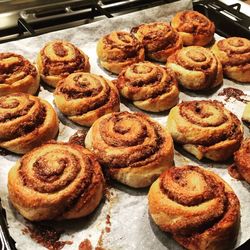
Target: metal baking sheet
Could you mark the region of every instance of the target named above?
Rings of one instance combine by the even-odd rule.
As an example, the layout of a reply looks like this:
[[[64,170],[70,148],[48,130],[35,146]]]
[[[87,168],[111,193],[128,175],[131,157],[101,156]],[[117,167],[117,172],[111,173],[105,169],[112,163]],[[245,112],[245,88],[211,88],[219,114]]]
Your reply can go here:
[[[126,250],[143,249],[147,250],[152,249],[158,250],[165,249],[182,249],[169,235],[160,231],[151,220],[148,214],[147,197],[148,189],[133,189],[117,183],[108,189],[108,193],[96,211],[88,217],[64,222],[39,223],[33,224],[27,221],[15,211],[8,200],[7,185],[7,175],[9,170],[15,163],[19,156],[12,154],[0,156],[0,194],[2,205],[5,210],[10,234],[15,241],[17,249],[45,249],[46,242],[37,243],[41,237],[46,236],[46,232],[54,236],[47,239],[56,249],[77,249],[85,244],[91,244],[93,248],[98,247],[105,249]],[[99,66],[96,51],[96,43],[99,38],[114,30],[125,30],[129,31],[132,27],[144,22],[161,21],[169,21],[174,14],[179,11],[192,8],[192,1],[187,0],[177,2],[156,7],[90,24],[26,39],[0,45],[0,52],[13,52],[21,54],[34,62],[38,52],[46,42],[57,39],[62,39],[71,42],[80,48],[90,57],[91,73],[103,75],[113,80],[116,76],[110,74]],[[250,231],[250,219],[249,215],[250,203],[250,187],[246,182],[233,179],[227,172],[226,165],[205,161],[199,161],[190,155],[180,150],[175,150],[175,165],[191,164],[203,166],[215,172],[230,184],[241,201],[241,225],[236,246],[240,246],[249,239]],[[197,95],[188,91],[180,92],[180,100],[209,99],[214,99],[222,101],[228,109],[232,111],[240,118],[245,104],[232,98],[226,101],[224,96],[217,95],[226,87],[233,87],[243,90],[246,95],[250,95],[250,86],[236,83],[225,79],[223,85],[213,93]],[[61,121],[58,141],[68,141],[69,137],[82,128],[71,122],[60,113],[55,107]],[[39,97],[47,99],[54,107],[52,89],[42,84]],[[168,112],[162,112],[158,114],[146,113],[165,127],[167,119]],[[121,110],[142,111],[123,100],[121,106]],[[245,137],[249,134],[248,130],[245,126]]]

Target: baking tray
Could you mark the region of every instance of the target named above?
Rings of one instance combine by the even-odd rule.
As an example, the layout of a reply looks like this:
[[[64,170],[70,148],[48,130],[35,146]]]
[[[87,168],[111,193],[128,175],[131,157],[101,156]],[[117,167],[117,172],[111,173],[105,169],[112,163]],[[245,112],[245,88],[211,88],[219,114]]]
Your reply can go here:
[[[82,239],[90,238],[94,245],[98,245],[110,249],[166,249],[182,249],[179,245],[168,236],[159,231],[149,220],[147,212],[146,196],[148,189],[138,190],[134,190],[116,183],[110,190],[111,196],[110,202],[106,197],[95,213],[86,219],[80,220],[76,223],[84,225],[84,229],[79,228]],[[98,63],[95,51],[95,46],[97,39],[113,30],[118,30],[129,29],[143,22],[149,22],[157,20],[170,21],[171,17],[177,12],[184,9],[190,9],[192,1],[188,0],[183,0],[176,3],[169,4],[143,11],[139,13],[133,13],[92,24],[66,30],[51,33],[36,37],[4,44],[0,45],[0,51],[10,51],[23,54],[33,62],[39,49],[48,41],[55,39],[65,39],[75,44],[89,55],[92,67],[91,72],[104,75],[109,78],[115,78],[100,67]],[[7,212],[7,219],[11,222],[8,228],[5,215],[5,211],[1,209],[0,217],[1,229],[0,233],[1,239],[2,249],[15,249],[15,242],[11,239],[9,231],[18,242],[17,249],[42,249],[39,244],[32,245],[30,241],[25,242],[26,237],[30,239],[27,233],[29,227],[20,215],[16,213],[8,202],[6,195],[3,190],[7,186],[6,180],[0,182],[0,191],[4,206]],[[80,127],[71,123],[63,115],[59,113],[59,117],[62,122],[60,126],[59,140],[65,141]],[[191,156],[184,153],[186,157],[183,157],[183,152],[176,151],[175,157],[176,163],[185,164],[190,163],[198,164],[207,167],[211,163],[197,161]],[[250,86],[236,85],[233,81],[224,80],[224,86],[220,87],[211,97],[219,98],[217,94],[226,86],[235,86],[250,94]],[[226,104],[228,108],[234,111],[240,116],[243,108],[243,104],[231,99]],[[48,100],[53,105],[53,99],[50,88],[42,85],[39,96]],[[180,100],[210,98],[211,96],[196,96],[190,92],[180,93]],[[13,155],[7,155],[0,158],[1,165],[14,163],[18,157]],[[163,125],[166,121],[167,111],[160,114],[149,114]],[[122,110],[140,111],[131,104],[123,100]],[[73,240],[78,241],[76,245],[65,245],[65,249],[76,249],[80,242],[78,233]],[[76,232],[74,228],[70,228],[63,236],[63,241],[67,241],[72,231]],[[117,213],[128,224],[124,228],[120,223],[116,217]],[[239,246],[238,249],[249,249],[249,242]],[[129,214],[133,214],[136,208],[138,214],[135,218],[130,218]],[[213,164],[213,170],[218,173],[222,170]],[[249,231],[250,227],[244,229],[242,233],[250,235]],[[25,231],[20,230],[19,225],[26,225]],[[114,240],[119,240],[119,247],[114,246]],[[239,184],[237,180],[232,180],[233,186]],[[243,205],[247,207],[249,212],[250,202]],[[222,178],[227,174],[226,168],[224,169]],[[126,212],[122,211],[122,206],[126,206]],[[17,218],[15,222],[11,221],[11,217]],[[224,97],[222,95],[219,100],[224,101]],[[244,221],[248,214],[244,212]],[[245,133],[248,134],[248,129],[245,128]],[[108,214],[113,214],[109,220]],[[117,227],[120,231],[117,236]],[[0,168],[0,175],[3,171]],[[151,240],[148,241],[149,236]]]

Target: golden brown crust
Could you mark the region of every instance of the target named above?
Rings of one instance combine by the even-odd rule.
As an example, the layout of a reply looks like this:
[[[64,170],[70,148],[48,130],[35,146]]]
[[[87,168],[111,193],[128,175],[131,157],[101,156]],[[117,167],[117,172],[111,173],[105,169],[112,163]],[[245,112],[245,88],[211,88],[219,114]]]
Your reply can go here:
[[[235,168],[240,176],[241,177],[247,182],[250,184],[250,139],[248,138],[243,141],[239,150],[234,153],[234,159],[235,165],[234,163]]]
[[[92,212],[98,205],[103,195],[104,181],[100,166],[91,152],[76,144],[49,142],[35,149],[23,156],[9,172],[8,182],[9,198],[16,209],[26,218],[32,221],[36,221],[58,219],[70,219],[85,216]]]
[[[67,41],[56,40],[50,42],[45,45],[39,53],[37,59],[37,64],[42,80],[49,85],[56,88],[57,83],[61,80],[66,77],[71,73],[78,72],[90,72],[90,66],[88,57],[85,53],[75,46]]]
[[[147,61],[131,65],[120,73],[117,80],[113,81],[118,88],[121,94],[128,99],[133,101],[134,105],[144,110],[153,112],[157,112],[167,110],[173,107],[178,101],[178,97],[179,93],[175,76],[171,70],[165,68]]]
[[[200,13],[196,11],[190,10],[184,10],[186,11],[179,12],[173,17],[171,21],[171,25],[180,35],[182,39],[185,46],[189,46],[193,45],[202,46],[208,45],[213,39],[215,31],[215,27],[214,23],[210,21],[207,17]]]
[[[166,62],[168,57],[172,54],[177,50],[182,48],[182,42],[181,38],[177,32],[167,23],[163,22],[153,22],[155,23],[142,24],[136,27],[132,28],[131,32],[134,34],[143,45],[145,49],[146,56],[151,59],[162,62]]]
[[[40,77],[37,70],[35,66],[33,65],[26,59],[22,56],[14,53],[0,53],[0,96],[2,96],[13,93],[20,92],[26,93],[34,95],[37,91],[39,87]]]
[[[91,126],[95,120],[104,115],[112,112],[119,111],[120,106],[119,95],[118,91],[111,81],[108,80],[101,76],[93,74],[87,73],[82,73],[72,73],[66,78],[59,82],[54,93],[55,102],[61,112],[68,116],[69,119],[81,125],[87,126]]]
[[[188,89],[195,90],[199,90],[210,89],[222,84],[223,80],[223,75],[222,66],[220,62],[213,53],[209,50],[205,48],[198,46],[190,46],[181,49],[169,57],[167,63],[167,67],[173,70],[176,74],[179,83],[183,86]]]
[[[103,116],[96,121],[91,128],[86,137],[85,143],[86,147],[92,150],[97,157],[98,161],[102,164],[106,171],[110,174],[112,178],[132,187],[145,187],[150,185],[162,172],[173,164],[173,144],[172,139],[169,133],[164,131],[160,125],[144,114],[140,113],[118,112]]]
[[[28,94],[20,93],[15,93],[1,97],[0,98],[0,147],[4,148],[15,153],[23,154],[47,141],[55,138],[58,132],[59,125],[58,124],[58,119],[56,113],[50,104],[46,101]]]
[[[224,108],[223,104],[217,101],[210,101],[203,100],[199,101],[193,101],[183,102],[171,109],[168,119],[167,124],[168,131],[170,132],[175,142],[180,143],[184,149],[194,155],[196,158],[201,159],[204,157],[216,161],[224,161],[233,155],[233,154],[240,146],[243,136],[243,128],[238,118],[231,112]]]
[[[97,46],[97,54],[101,64],[105,69],[115,74],[119,74],[123,69],[130,65],[134,63],[139,62],[144,60],[144,49],[141,43],[132,35],[127,32],[121,31],[115,31],[103,37],[98,41]]]
[[[234,80],[245,83],[249,83],[250,81],[250,40],[245,38],[237,37],[232,37],[224,39],[217,42],[212,48],[213,52],[221,62],[223,67],[223,72],[225,76]]]
[[[149,211],[154,221],[163,231],[170,232],[178,243],[190,250],[209,250],[230,249],[236,241],[237,237],[240,215],[240,206],[238,198],[228,184],[215,174],[202,168],[194,166],[185,166],[181,167],[174,167],[167,170],[163,173],[158,180],[153,183],[149,191],[148,197],[149,205]]]

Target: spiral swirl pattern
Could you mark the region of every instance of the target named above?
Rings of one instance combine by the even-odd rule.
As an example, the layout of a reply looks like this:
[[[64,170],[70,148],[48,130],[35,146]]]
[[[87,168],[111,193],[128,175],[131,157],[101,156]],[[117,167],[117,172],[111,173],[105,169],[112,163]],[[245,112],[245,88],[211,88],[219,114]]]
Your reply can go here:
[[[189,46],[193,45],[202,46],[208,45],[212,40],[214,36],[215,31],[215,27],[214,23],[210,21],[207,17],[200,13],[196,11],[190,10],[184,10],[186,11],[179,12],[175,15],[171,21],[171,26],[176,30],[177,30],[181,37],[185,46]]]
[[[142,62],[131,65],[120,73],[117,80],[114,82],[123,96],[133,101],[134,105],[144,110],[155,112],[157,112],[170,109],[172,107],[178,102],[178,98],[179,92],[177,86],[177,82],[174,74],[169,70],[165,68],[155,64],[148,62]]]
[[[150,213],[155,223],[164,231],[170,232],[173,236],[175,240],[188,249],[229,249],[231,244],[235,243],[237,236],[240,213],[240,205],[237,197],[229,185],[218,176],[213,173],[199,167],[193,166],[184,166],[180,167],[171,168],[164,172],[156,182],[150,188],[148,196]]]
[[[163,22],[153,22],[155,23],[142,24],[136,27],[132,28],[131,32],[137,37],[140,42],[144,45],[146,56],[151,59],[162,62],[166,62],[168,57],[172,54],[177,50],[182,48],[182,42],[181,38],[177,32],[167,23]]]
[[[4,148],[13,152],[22,154],[26,152],[48,140],[53,139],[57,135],[58,129],[58,119],[56,114],[51,105],[47,102],[36,97],[27,94],[21,93],[15,93],[0,97],[0,147]]]
[[[223,161],[229,158],[239,147],[243,137],[243,130],[239,119],[231,112],[224,108],[223,104],[217,101],[207,101],[204,100],[200,101],[195,101],[183,102],[172,109],[171,110],[168,118],[167,127],[175,141],[180,144],[189,152],[199,159],[205,157],[217,161]]]
[[[205,48],[198,46],[190,46],[181,49],[172,55],[168,58],[167,67],[173,70],[176,74],[179,83],[188,89],[195,90],[201,90],[213,88],[221,84],[223,80],[223,75],[222,66],[220,62],[213,53],[209,50]]]
[[[36,68],[26,59],[22,56],[17,54],[11,53],[0,53],[0,96],[2,96],[13,93],[18,92],[28,93],[34,95],[37,91],[39,87],[39,82],[40,78]]]
[[[87,55],[75,46],[68,42],[59,40],[57,41],[48,42],[40,52],[37,59],[37,63],[40,74],[44,82],[53,87],[56,87],[57,83],[61,80],[66,77],[71,73],[83,71],[84,72],[89,72],[90,68],[89,59]]]
[[[26,218],[33,221],[56,219],[63,219],[78,218],[86,215],[92,212],[99,203],[102,197],[103,187],[103,177],[100,166],[94,157],[91,152],[78,145],[62,143],[50,142],[39,147],[24,155],[21,159],[10,171],[8,184],[10,199],[13,204],[22,215]]]
[[[250,82],[250,40],[245,38],[237,37],[231,37],[229,38],[223,39],[217,42],[212,48],[213,52],[221,62],[223,67],[223,71],[226,76],[234,80],[247,83]]]
[[[150,185],[154,179],[158,177],[162,171],[172,165],[173,161],[173,145],[171,136],[157,123],[152,120],[147,116],[141,113],[118,112],[103,116],[96,121],[91,128],[86,137],[85,144],[87,148],[93,150],[98,160],[110,174],[115,179],[130,186],[137,187],[141,187]]]
[[[56,104],[61,111],[63,113],[68,116],[69,119],[81,125],[87,126],[91,126],[95,120],[102,116],[102,115],[116,111],[119,111],[120,104],[119,99],[119,94],[115,86],[108,80],[101,76],[93,74],[87,73],[73,73],[59,83],[54,93],[55,101]]]
[[[97,54],[99,58],[101,64],[104,68],[113,73],[118,74],[126,67],[134,63],[139,62],[144,60],[144,50],[142,45],[135,37],[130,34],[126,32],[121,31],[115,32],[115,31],[103,37],[98,41],[97,48]]]

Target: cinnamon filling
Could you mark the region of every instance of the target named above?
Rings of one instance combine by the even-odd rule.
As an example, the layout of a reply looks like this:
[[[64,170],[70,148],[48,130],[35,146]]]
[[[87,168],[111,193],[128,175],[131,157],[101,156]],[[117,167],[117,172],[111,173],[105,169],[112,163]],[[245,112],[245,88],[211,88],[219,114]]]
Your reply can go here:
[[[178,31],[181,31],[193,34],[207,35],[211,35],[213,32],[214,31],[213,26],[210,20],[209,20],[204,16],[203,16],[198,13],[190,11],[184,11],[180,17],[180,24],[178,28]]]
[[[189,206],[195,206],[220,196],[223,195],[224,187],[218,183],[210,176],[205,174],[196,167],[189,166],[189,169],[176,169],[169,173],[169,177],[164,179],[164,176],[162,177],[160,186],[162,191],[172,200],[182,205]],[[204,186],[200,187],[198,183],[199,181],[203,182]]]
[[[242,67],[242,70],[250,64],[250,43],[248,39],[236,37],[232,37],[230,38],[229,38],[218,41],[217,45],[219,49],[225,52],[230,60],[229,59],[225,62],[223,62],[224,67],[231,66],[237,66]]]
[[[229,139],[237,139],[241,140],[242,134],[240,127],[240,123],[236,116],[230,112],[227,116],[224,111],[224,107],[217,101],[204,101],[200,102],[194,101],[186,103],[184,102],[179,105],[180,111],[181,116],[185,118],[188,121],[194,124],[198,125],[202,127],[213,128],[219,127],[225,123],[230,123],[230,125],[220,133],[213,133],[213,136],[205,137],[198,140],[190,141],[188,142],[192,144],[197,144],[203,146],[210,146],[222,141]],[[210,112],[208,107],[211,105]]]
[[[61,61],[53,60],[48,57],[45,52],[45,47],[41,52],[43,66],[43,70],[42,72],[45,76],[52,75],[59,75],[66,76],[71,73],[73,73],[79,70],[84,70],[86,65],[86,59],[75,46],[72,45],[74,51],[72,53],[72,57],[65,59],[65,61]],[[57,47],[55,53],[59,53],[59,57],[66,56],[64,47],[62,50],[63,45],[61,44],[60,46],[58,45],[52,45]],[[59,46],[60,50],[58,47]]]
[[[228,167],[228,171],[230,175],[234,178],[241,180],[245,180],[244,179],[249,183],[250,170],[250,166],[249,162],[250,158],[250,141],[249,139],[245,139],[242,143],[239,150],[234,153],[234,164]]]
[[[66,49],[64,47],[62,43],[57,42],[53,44],[53,49],[54,51],[57,56],[64,57],[68,55],[66,54],[68,54]]]
[[[80,130],[75,131],[77,132],[73,134],[69,139],[69,143],[81,145],[79,146],[85,146],[85,139],[89,129],[85,128],[84,128]]]
[[[196,48],[195,50],[190,48],[186,47],[174,55],[171,61],[171,62],[176,63],[186,69],[193,71],[199,71],[203,72],[205,77],[204,82],[205,83],[207,88],[208,88],[215,83],[217,77],[218,71],[218,60],[211,52],[206,50],[207,49],[201,48],[200,49]]]
[[[116,155],[114,154],[110,155],[96,148],[98,151],[98,157],[103,165],[112,168],[139,167],[157,159],[157,152],[161,150],[162,146],[165,142],[165,139],[161,133],[161,128],[157,125],[148,120],[142,121],[143,117],[138,119],[135,115],[125,112],[113,116],[108,119],[103,121],[100,125],[100,134],[103,140],[108,147],[113,148],[117,151],[120,147],[121,150],[131,148],[131,150],[125,150],[123,154]],[[149,139],[153,141],[153,143],[145,143],[148,139],[149,134],[148,130],[148,126],[152,126],[153,132],[152,138]],[[112,131],[110,131],[110,124],[115,124],[114,126],[112,125]]]
[[[119,76],[117,85],[119,89],[123,89],[126,85],[127,91],[126,95],[127,95],[129,99],[135,100],[145,100],[151,98],[156,98],[161,95],[169,92],[175,83],[175,80],[170,72],[164,68],[162,68],[157,66],[151,67],[145,65],[146,69],[146,74],[143,73],[143,70],[133,70],[144,67],[143,62],[140,66],[140,64],[136,65],[137,67],[128,68],[128,69],[124,74]],[[130,76],[130,70],[134,71]],[[136,94],[136,99],[134,97]]]
[[[225,215],[228,210],[229,201],[228,200],[228,195],[223,184],[208,174],[204,173],[204,171],[194,166],[187,166],[184,168],[175,168],[162,175],[160,179],[160,188],[163,193],[168,196],[168,198],[183,206],[196,207],[204,203],[209,204],[209,201],[216,200],[217,206],[216,210],[214,210],[214,206],[199,214],[199,218],[195,219],[196,214],[192,219],[188,220],[188,218],[173,224],[171,232],[178,237],[186,236],[187,237],[204,232],[217,224]]]
[[[73,192],[64,204],[62,208],[58,209],[58,215],[66,212],[76,205],[80,197],[85,200],[83,197],[87,197],[88,193],[86,194],[87,190],[91,189],[96,183],[100,181],[100,177],[93,177],[95,173],[95,163],[90,157],[86,155],[80,159],[78,155],[74,153],[74,150],[79,150],[74,148],[66,151],[62,146],[54,144],[56,148],[52,148],[49,153],[45,153],[45,154],[36,159],[36,151],[31,155],[24,156],[21,161],[21,165],[18,171],[24,186],[26,186],[40,193],[51,194],[62,191],[70,186],[74,188]],[[73,182],[77,182],[74,186],[70,185]],[[31,162],[34,162],[32,166],[30,166]],[[84,171],[80,170],[84,167]]]
[[[236,99],[236,100],[240,101],[244,103],[248,103],[248,101],[241,97],[247,96],[246,95],[242,90],[230,87],[227,88],[223,88],[223,90],[217,95],[222,96],[226,96],[225,101],[228,101],[231,97]]]
[[[13,113],[12,113],[10,109],[10,111],[5,113],[6,112],[1,113],[0,116],[0,123],[8,122],[12,120],[14,120],[20,117],[27,115],[27,114],[31,108],[34,104],[34,103],[35,102],[30,100],[28,104],[23,108],[18,110],[17,112]],[[15,101],[10,103],[11,104],[5,103],[1,103],[0,106],[1,108],[12,109],[16,108],[19,104],[19,103],[16,99]]]
[[[169,49],[169,48],[173,48],[177,42],[179,38],[179,37],[178,33],[173,30],[170,26],[164,25],[162,29],[159,28],[159,30],[155,29],[151,29],[151,27],[158,27],[157,24],[153,24],[153,25],[146,26],[148,25],[143,26],[142,24],[141,28],[142,30],[139,29],[138,31],[140,34],[141,32],[143,37],[142,42],[146,47],[147,51],[151,53]]]
[[[125,32],[115,32],[117,33],[112,33],[108,35],[106,35],[103,39],[104,47],[107,51],[110,50],[109,58],[105,60],[107,61],[113,62],[112,61],[124,62],[129,59],[137,58],[139,54],[139,52],[142,48],[142,46],[137,39],[130,34]],[[115,49],[116,53],[113,54],[111,50]]]
[[[29,75],[35,78],[37,76],[37,72],[34,66],[27,60],[20,55],[19,55],[12,53],[0,53],[0,84],[11,84],[15,82],[24,78]],[[12,76],[14,81],[14,82],[12,80]]]
[[[224,109],[223,104],[217,101],[190,101],[188,102],[182,102],[179,106],[181,116],[185,117],[187,119],[186,120],[190,121],[195,124],[206,127],[214,127],[219,126],[224,123],[228,120],[228,117],[224,113]],[[208,118],[210,117],[214,117],[214,119],[210,119],[210,120],[203,118]],[[208,109],[207,106],[211,106],[212,108],[213,109]]]
[[[63,85],[59,88],[57,92],[65,95],[67,100],[74,99],[78,99],[82,98],[91,97],[98,95],[102,90],[103,92],[103,87],[99,81],[99,83],[92,86],[91,81],[88,80],[88,78],[83,78],[82,75],[78,75],[73,78],[73,81],[74,79],[73,85],[67,86],[66,84],[65,86]],[[109,85],[107,84],[105,85],[108,85],[104,87],[106,87],[105,92],[109,92],[106,94],[109,95],[110,89]]]
[[[17,127],[10,132],[12,133],[6,133],[6,136],[3,138],[1,138],[1,141],[12,140],[33,132],[38,129],[44,123],[46,116],[46,108],[43,106],[41,106],[41,108],[38,113],[31,114],[31,117]],[[6,115],[5,119],[5,123],[7,120],[6,118],[13,120],[16,118],[20,117],[23,112],[25,116],[29,112],[30,108],[28,107],[27,106],[24,110],[17,114],[12,114],[8,116],[9,115]],[[31,107],[33,105],[32,103]]]

